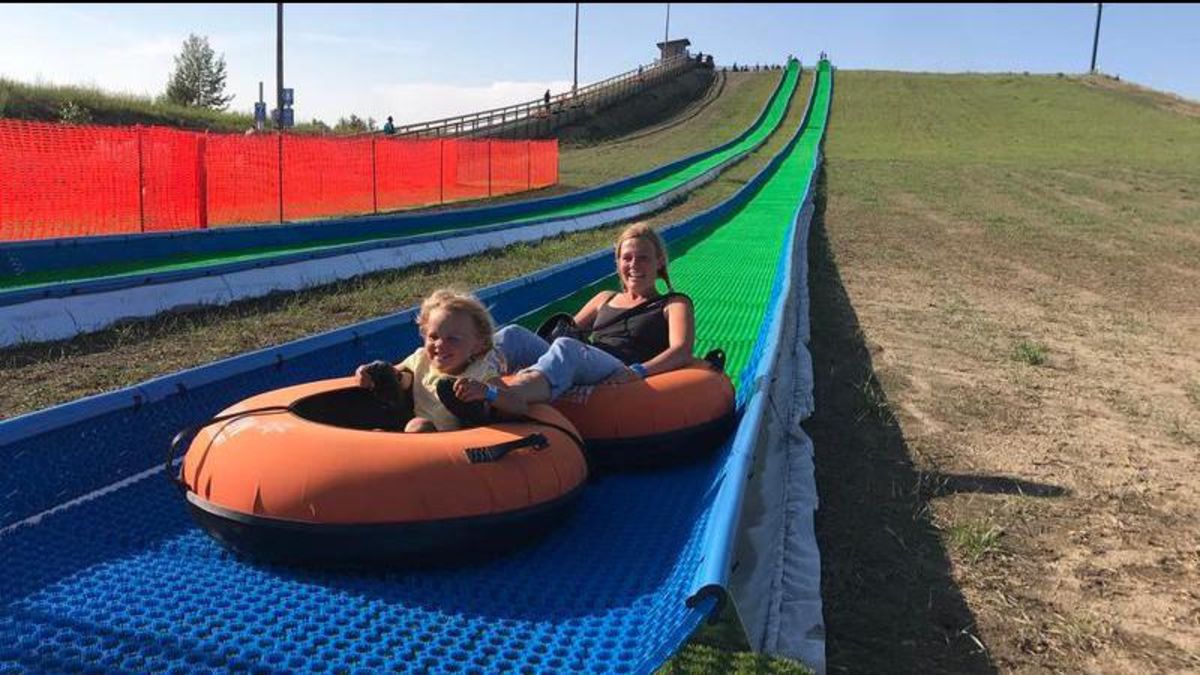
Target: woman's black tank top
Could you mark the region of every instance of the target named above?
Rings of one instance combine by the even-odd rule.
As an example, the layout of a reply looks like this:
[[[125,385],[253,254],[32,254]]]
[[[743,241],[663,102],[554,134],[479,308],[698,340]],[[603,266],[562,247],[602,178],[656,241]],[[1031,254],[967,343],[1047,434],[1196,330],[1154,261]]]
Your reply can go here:
[[[591,337],[592,344],[618,358],[627,364],[642,363],[655,357],[669,347],[669,327],[663,309],[669,300],[676,297],[688,297],[679,293],[669,293],[631,308],[615,308],[610,306],[611,297],[599,308]]]

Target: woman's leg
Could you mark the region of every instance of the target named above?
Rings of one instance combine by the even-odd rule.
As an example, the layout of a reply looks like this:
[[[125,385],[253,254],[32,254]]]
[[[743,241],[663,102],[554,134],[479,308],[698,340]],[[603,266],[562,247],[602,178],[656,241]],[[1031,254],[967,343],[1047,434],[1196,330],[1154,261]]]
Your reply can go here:
[[[537,361],[519,374],[510,387],[525,398],[527,403],[552,401],[574,385],[597,384],[626,367],[622,361],[604,351],[571,338],[557,338]]]
[[[495,347],[505,358],[508,372],[513,373],[527,368],[535,363],[544,354],[550,349],[550,344],[536,334],[521,326],[515,325],[508,325],[496,331],[494,338]]]

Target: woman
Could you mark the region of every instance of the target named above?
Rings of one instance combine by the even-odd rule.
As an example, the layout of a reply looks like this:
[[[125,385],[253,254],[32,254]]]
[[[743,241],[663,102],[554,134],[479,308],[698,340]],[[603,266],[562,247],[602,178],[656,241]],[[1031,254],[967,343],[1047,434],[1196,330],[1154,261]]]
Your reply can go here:
[[[584,333],[591,333],[591,345],[576,339],[561,337],[549,343],[521,326],[508,326],[495,333],[496,344],[512,369],[520,369],[508,388],[528,403],[547,402],[557,398],[573,386],[604,383],[618,384],[685,367],[695,362],[692,352],[695,338],[694,314],[690,298],[672,290],[668,272],[666,248],[660,236],[645,223],[637,223],[626,229],[617,240],[614,249],[621,292],[602,291],[574,315],[574,322]],[[656,282],[660,277],[664,280],[670,292],[664,295],[657,290]]]

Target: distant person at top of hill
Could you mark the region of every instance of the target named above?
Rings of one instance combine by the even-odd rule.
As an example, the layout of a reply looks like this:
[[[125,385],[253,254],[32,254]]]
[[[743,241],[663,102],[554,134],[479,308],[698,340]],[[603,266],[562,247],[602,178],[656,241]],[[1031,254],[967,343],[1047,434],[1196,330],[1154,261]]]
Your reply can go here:
[[[387,118],[386,123],[383,125],[382,132],[387,135],[391,135],[395,134],[396,130],[393,121],[393,117],[389,115]]]

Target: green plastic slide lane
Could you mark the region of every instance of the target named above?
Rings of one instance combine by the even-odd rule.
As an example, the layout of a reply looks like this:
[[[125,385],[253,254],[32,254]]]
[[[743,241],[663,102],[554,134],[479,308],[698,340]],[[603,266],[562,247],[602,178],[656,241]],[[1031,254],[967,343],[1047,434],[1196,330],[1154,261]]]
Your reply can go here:
[[[831,89],[828,62],[820,62],[808,120],[797,142],[778,168],[753,197],[724,221],[672,244],[670,269],[674,288],[692,297],[696,314],[697,336],[695,352],[700,355],[719,346],[727,353],[726,371],[738,386],[738,376],[748,363],[771,299],[771,293],[779,259],[796,211],[815,167],[815,150],[822,137]],[[616,288],[616,277],[612,276],[520,320],[523,325],[535,326],[552,312],[573,312],[601,289]]]
[[[517,219],[465,223],[461,228],[483,226],[502,222],[519,223],[597,212],[643,201],[665,193],[706,172],[735,156],[748,152],[774,132],[785,116],[792,94],[800,80],[799,63],[792,61],[785,72],[782,85],[776,89],[765,115],[745,138],[738,143],[718,153],[687,165],[653,181],[632,187],[585,203],[548,210]],[[325,241],[320,243],[243,250],[235,253],[215,253],[181,256],[171,261],[143,263],[120,263],[42,273],[0,280],[0,290],[15,290],[70,281],[81,281],[112,277],[139,276],[200,268],[212,265],[270,259],[275,256],[322,251],[346,245],[367,242],[381,237],[365,236]],[[437,231],[453,232],[441,226],[408,232],[405,236],[431,233]]]

